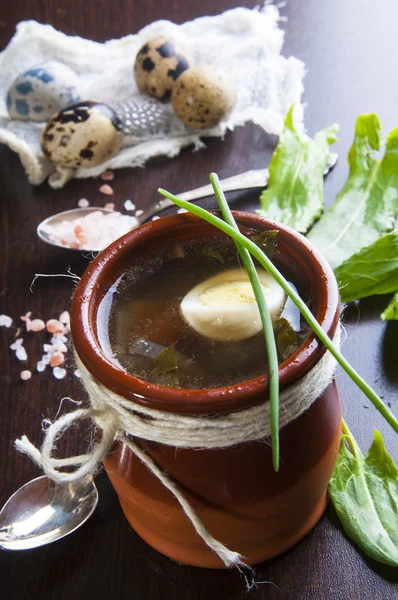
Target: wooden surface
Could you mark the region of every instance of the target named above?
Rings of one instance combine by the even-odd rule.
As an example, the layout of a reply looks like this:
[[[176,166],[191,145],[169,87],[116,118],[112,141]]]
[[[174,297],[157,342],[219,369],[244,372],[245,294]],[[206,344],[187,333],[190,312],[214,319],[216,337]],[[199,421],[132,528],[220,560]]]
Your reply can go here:
[[[303,542],[280,557],[256,567],[258,581],[268,582],[246,595],[243,581],[237,572],[217,572],[179,566],[147,546],[126,523],[105,473],[96,478],[100,494],[99,507],[92,519],[78,532],[46,548],[16,553],[0,552],[0,596],[12,600],[65,599],[210,600],[231,600],[248,598],[278,600],[388,600],[398,597],[398,570],[381,566],[363,556],[344,536],[331,509]],[[281,25],[286,32],[284,55],[292,54],[305,61],[308,71],[305,81],[306,122],[309,134],[335,121],[341,125],[340,142],[335,146],[341,158],[326,184],[326,199],[330,203],[347,176],[346,155],[352,138],[355,119],[360,112],[378,111],[385,133],[398,124],[397,35],[398,6],[396,1],[348,0],[291,0],[283,11],[289,20]],[[88,262],[43,244],[36,238],[35,227],[43,218],[58,211],[75,207],[78,199],[85,196],[93,203],[105,204],[96,180],[70,182],[65,189],[54,191],[45,184],[35,189],[29,185],[16,156],[4,147],[0,147],[1,274],[0,313],[10,314],[15,320],[27,311],[45,319],[56,316],[68,306],[74,283],[66,279],[39,280],[30,294],[29,287],[35,273],[60,273],[69,265],[74,273],[81,274]],[[0,19],[0,47],[7,45],[17,22],[31,18],[51,24],[69,34],[75,34],[101,41],[137,31],[149,22],[164,17],[179,23],[201,15],[214,14],[241,4],[238,0],[103,0],[82,2],[75,0],[17,0],[3,4]],[[0,506],[13,491],[40,472],[28,459],[15,453],[12,441],[25,432],[38,445],[41,440],[41,418],[55,416],[61,396],[83,397],[71,371],[62,383],[46,375],[35,374],[29,382],[19,381],[20,366],[9,348],[15,332],[1,328],[0,403]],[[276,141],[251,124],[227,135],[224,141],[210,139],[207,149],[194,154],[188,149],[175,159],[158,159],[144,169],[118,171],[114,184],[116,205],[121,208],[124,200],[131,197],[141,209],[155,200],[155,190],[159,185],[175,192],[205,184],[210,171],[217,171],[221,177],[267,165]],[[398,322],[383,323],[377,318],[389,298],[368,299],[346,313],[347,338],[343,346],[345,355],[398,414]],[[381,429],[393,458],[398,459],[397,438],[346,376],[337,374],[346,419],[364,451],[370,445],[373,427]],[[234,207],[254,209],[259,195],[255,192],[229,194]],[[44,334],[31,334],[25,341],[32,357],[38,357]],[[75,432],[68,437],[67,449],[75,450],[79,435]],[[248,0],[242,4],[253,8],[259,0]]]

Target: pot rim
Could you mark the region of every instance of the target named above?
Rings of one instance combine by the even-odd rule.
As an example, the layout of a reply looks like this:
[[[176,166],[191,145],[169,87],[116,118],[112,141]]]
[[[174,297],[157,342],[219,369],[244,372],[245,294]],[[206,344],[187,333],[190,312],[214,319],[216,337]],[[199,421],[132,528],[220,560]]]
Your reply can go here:
[[[220,388],[189,390],[171,388],[154,384],[129,374],[120,368],[106,356],[99,342],[97,332],[97,311],[104,294],[100,295],[98,291],[100,282],[114,270],[119,274],[118,265],[136,247],[149,239],[163,238],[161,245],[169,243],[165,236],[172,231],[175,242],[179,231],[183,240],[184,228],[198,227],[198,235],[213,234],[215,228],[193,214],[186,213],[165,217],[145,224],[129,232],[105,248],[92,262],[83,275],[74,293],[71,312],[71,329],[75,350],[85,367],[103,385],[134,403],[169,412],[200,414],[207,413],[228,413],[245,409],[260,403],[269,397],[269,379],[267,374],[233,385]],[[232,211],[240,227],[249,227],[261,230],[277,229],[283,240],[292,243],[294,249],[308,264],[307,274],[314,270],[319,285],[316,318],[329,337],[334,336],[339,320],[340,301],[337,282],[330,266],[324,257],[306,238],[289,227],[251,213]],[[326,350],[312,332],[295,353],[279,365],[279,379],[281,391],[302,378],[322,357]],[[117,275],[110,280],[116,281]]]

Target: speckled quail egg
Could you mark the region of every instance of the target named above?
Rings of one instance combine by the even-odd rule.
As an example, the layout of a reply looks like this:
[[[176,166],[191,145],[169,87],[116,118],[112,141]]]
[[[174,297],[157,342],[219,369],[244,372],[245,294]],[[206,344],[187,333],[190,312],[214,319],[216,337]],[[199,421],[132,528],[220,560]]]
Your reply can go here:
[[[193,64],[193,60],[190,55],[188,50],[178,41],[168,37],[161,36],[152,39],[143,45],[137,54],[134,66],[134,73],[137,84],[141,91],[165,102],[171,98],[172,90],[177,78]]]
[[[77,104],[67,108],[54,115],[46,125],[41,136],[41,144],[44,154],[56,165],[60,165],[67,168],[91,167],[100,164],[115,154],[119,150],[123,136],[121,132],[122,124],[114,111],[105,104],[89,101]]]
[[[183,298],[180,307],[181,312],[185,320],[200,334],[211,339],[221,341],[233,341],[244,340],[262,331],[262,324],[260,313],[246,269],[240,268],[230,270],[221,272],[207,279],[196,286]],[[279,317],[285,304],[286,296],[283,290],[275,280],[264,269],[258,269],[258,273],[262,290],[272,318],[274,320]]]
[[[210,128],[216,125],[229,114],[235,104],[236,94],[233,82],[225,76],[209,67],[197,66],[185,71],[177,80],[172,92],[172,105],[175,112],[182,122],[189,127],[201,129]]]
[[[79,92],[79,77],[73,70],[63,63],[50,61],[32,67],[17,77],[10,87],[6,97],[6,103],[9,114],[12,119],[23,120],[46,121],[62,108],[80,101]]]

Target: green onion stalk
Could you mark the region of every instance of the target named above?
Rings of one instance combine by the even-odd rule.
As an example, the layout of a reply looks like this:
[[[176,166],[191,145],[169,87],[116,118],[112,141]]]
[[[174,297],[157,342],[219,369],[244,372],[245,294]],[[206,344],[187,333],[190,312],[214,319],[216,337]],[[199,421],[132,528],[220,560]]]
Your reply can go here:
[[[272,322],[269,310],[264,295],[259,278],[249,251],[245,248],[238,241],[234,241],[249,278],[259,308],[263,329],[268,359],[269,380],[270,392],[270,417],[272,448],[273,466],[275,471],[279,471],[279,376],[277,350]],[[221,188],[217,174],[211,173],[210,179],[224,220],[239,233],[239,229],[230,210],[224,194]]]
[[[330,352],[342,368],[373,404],[394,430],[398,434],[398,421],[381,399],[348,362],[321,327],[312,313],[297,293],[259,247],[245,236],[235,227],[202,208],[182,200],[165,190],[159,188],[158,192],[163,196],[171,200],[174,204],[203,219],[229,236],[242,248],[246,249],[275,280],[295,304],[320,341]],[[217,175],[211,174],[212,181],[218,184]],[[224,205],[222,209],[227,214]],[[274,459],[278,455],[274,454]]]

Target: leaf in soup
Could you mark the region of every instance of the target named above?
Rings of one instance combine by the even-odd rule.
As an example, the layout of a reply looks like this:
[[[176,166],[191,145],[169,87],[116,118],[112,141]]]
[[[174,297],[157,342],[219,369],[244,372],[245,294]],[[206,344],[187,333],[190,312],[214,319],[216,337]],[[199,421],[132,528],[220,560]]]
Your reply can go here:
[[[370,557],[380,562],[394,566],[398,566],[398,470],[392,459],[385,449],[383,438],[379,432],[375,429],[373,442],[365,458],[351,433],[346,428],[346,432],[342,437],[337,462],[329,486],[329,495],[344,529],[349,537]],[[350,444],[350,450],[346,444],[346,440]]]
[[[398,127],[388,135],[384,156],[381,160],[374,159],[373,152],[380,149],[380,123],[376,114],[360,115],[356,122],[354,141],[349,152],[348,159],[350,170],[348,179],[332,205],[314,227],[308,237],[321,251],[334,269],[361,249],[374,243],[377,239],[393,229],[396,216],[398,212]]]
[[[223,257],[221,253],[217,248],[215,244],[213,244],[209,243],[202,247],[200,250],[202,254],[211,259],[213,259],[222,264],[225,262]]]
[[[275,336],[278,352],[279,358],[281,362],[285,361],[298,347],[298,334],[293,328],[291,324],[288,320],[284,318],[280,318],[276,323],[274,329]]]
[[[153,359],[154,365],[156,372],[159,376],[177,369],[177,360],[175,348],[173,346],[169,346],[161,352]]]
[[[266,230],[257,233],[248,235],[248,238],[258,246],[267,256],[271,256],[275,253],[277,242],[278,230]]]
[[[364,248],[346,260],[335,269],[335,274],[339,284],[341,299],[345,302],[373,295],[390,293],[398,290],[398,229],[381,237],[372,244]]]
[[[398,320],[398,292],[396,292],[393,297],[386,309],[382,312],[381,317],[382,320]]]
[[[306,233],[316,219],[321,215],[324,208],[323,183],[324,173],[327,167],[330,156],[330,145],[337,140],[338,126],[335,124],[318,132],[312,139],[299,133],[293,123],[293,107],[291,107],[286,117],[284,128],[269,166],[269,180],[267,189],[263,191],[260,197],[260,209],[255,212],[260,215],[275,220],[292,227],[302,233]]]

